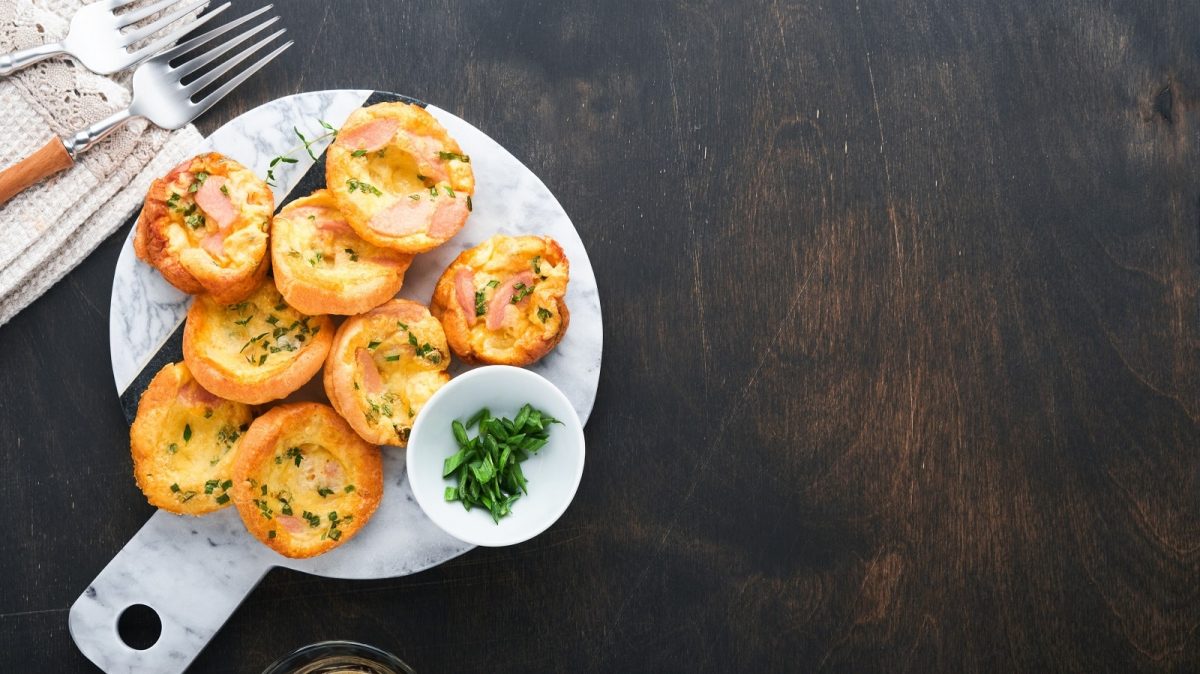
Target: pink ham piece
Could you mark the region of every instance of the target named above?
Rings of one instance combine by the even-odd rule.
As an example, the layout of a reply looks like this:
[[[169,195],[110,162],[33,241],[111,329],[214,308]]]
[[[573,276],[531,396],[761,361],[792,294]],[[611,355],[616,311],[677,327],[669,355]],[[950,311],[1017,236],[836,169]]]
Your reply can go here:
[[[414,155],[421,161],[422,173],[426,174],[436,182],[448,181],[448,174],[445,161],[441,159],[440,153],[444,151],[444,146],[442,140],[428,136],[409,136]]]
[[[319,231],[330,232],[334,234],[353,234],[353,231],[345,221],[331,216],[338,215],[336,211],[326,208],[311,206],[301,206],[288,211],[286,216],[289,221],[301,224],[313,223]]]
[[[318,220],[317,229],[321,231],[330,233],[335,235],[354,235],[353,231],[345,221],[329,219],[327,220]]]
[[[204,237],[200,242],[201,247],[214,258],[223,257],[225,255],[223,246],[226,235],[224,231],[220,230]]]
[[[447,240],[459,231],[465,222],[469,214],[465,198],[452,198],[450,199],[441,199],[437,202],[439,207],[434,214],[427,233],[431,238]]]
[[[403,198],[374,216],[370,221],[369,227],[382,234],[397,237],[407,236],[425,231],[428,236],[435,239],[446,240],[455,234],[465,222],[469,213],[464,197],[451,198],[447,196],[441,196],[432,200],[423,195],[419,199]]]
[[[512,300],[517,291],[516,288],[517,284],[524,284],[524,287],[533,287],[533,274],[529,271],[524,271],[507,280],[497,288],[490,302],[487,313],[487,329],[492,330],[500,329],[506,319],[509,306],[513,306]],[[516,305],[523,305],[529,301],[529,295],[528,294]]]
[[[400,125],[398,120],[384,118],[374,120],[365,124],[343,132],[339,132],[336,144],[355,150],[363,150],[369,152],[374,152],[387,146],[391,141]]]
[[[327,461],[324,466],[324,473],[327,478],[336,482],[341,482],[342,471],[339,463],[335,461]]]
[[[226,183],[226,177],[212,175],[208,177],[196,193],[195,198],[196,203],[203,211],[205,215],[213,219],[221,230],[227,230],[236,219],[237,215],[236,209],[229,197],[220,190]]]
[[[197,382],[193,380],[181,387],[177,394],[177,399],[182,403],[189,406],[202,406],[215,407],[221,403],[222,399],[212,394],[205,389]]]
[[[358,348],[356,351],[356,358],[363,374],[363,383],[368,393],[375,395],[380,394],[383,390],[383,383],[379,372],[371,354],[366,348]]]
[[[474,300],[474,271],[468,268],[460,268],[455,275],[455,288],[458,301],[463,310],[467,325],[472,328],[476,322],[476,312]]]
[[[305,525],[299,518],[292,516],[281,515],[276,517],[277,521],[289,532],[293,534],[301,533],[304,529]]]

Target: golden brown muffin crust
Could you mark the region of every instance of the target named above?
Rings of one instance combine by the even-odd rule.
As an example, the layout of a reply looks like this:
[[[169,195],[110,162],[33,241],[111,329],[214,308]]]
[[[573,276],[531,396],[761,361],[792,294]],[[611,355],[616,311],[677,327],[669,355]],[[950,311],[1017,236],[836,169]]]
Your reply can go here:
[[[137,222],[133,246],[137,256],[159,270],[167,281],[182,291],[193,294],[206,292],[227,303],[239,301],[252,292],[268,269],[267,241],[274,200],[270,188],[248,169],[237,162],[217,153],[208,153],[186,160],[152,183]]]
[[[365,314],[350,318],[339,328],[325,366],[323,382],[330,401],[360,436],[371,442],[406,447],[413,421],[430,396],[450,379],[448,350],[442,327],[423,305],[406,300],[393,300]]]
[[[250,406],[217,397],[202,388],[182,362],[167,365],[158,372],[142,395],[130,433],[130,443],[136,481],[151,505],[178,514],[201,515],[229,505],[233,461],[242,435],[253,419]]]
[[[328,316],[308,316],[287,305],[269,277],[245,300],[232,304],[221,303],[206,294],[197,297],[188,312],[183,337],[184,359],[195,378],[207,389],[225,398],[251,404],[259,404],[282,398],[297,390],[314,376],[324,361],[333,337],[333,322]]]
[[[344,220],[331,193],[326,190],[319,191],[292,202],[278,213],[273,220],[271,241],[272,263],[276,285],[288,303],[304,313],[351,315],[365,312],[393,298],[402,287],[404,275],[412,260],[410,255],[369,243],[357,235]]]
[[[331,407],[317,403],[297,403],[277,406],[254,421],[244,438],[233,466],[233,500],[248,531],[260,541],[286,557],[299,558],[315,556],[346,542],[365,526],[381,500],[383,488],[382,459],[378,448],[361,439]]]
[[[525,366],[537,361],[551,351],[565,335],[570,318],[565,299],[569,277],[569,263],[559,244],[550,237],[496,235],[478,246],[465,251],[449,265],[436,284],[430,310],[442,323],[451,350],[466,362]]]
[[[430,113],[419,106],[403,103],[381,103],[354,111],[339,131],[337,140],[327,149],[327,185],[350,226],[364,239],[374,244],[413,254],[428,251],[453,237],[463,226],[473,205],[471,201],[475,183],[469,156]]]

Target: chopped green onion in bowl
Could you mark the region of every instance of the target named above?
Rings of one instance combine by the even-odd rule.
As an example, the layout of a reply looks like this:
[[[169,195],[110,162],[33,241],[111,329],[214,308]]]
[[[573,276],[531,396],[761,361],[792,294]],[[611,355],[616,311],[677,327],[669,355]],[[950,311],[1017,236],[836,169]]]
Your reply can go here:
[[[468,512],[475,506],[488,510],[495,523],[512,512],[512,505],[524,494],[528,494],[528,483],[520,464],[547,444],[551,425],[561,422],[526,403],[513,419],[493,417],[488,408],[482,408],[464,423],[456,419],[451,424],[451,430],[459,450],[444,460],[442,475],[455,484],[445,488],[444,497],[447,502],[459,501]],[[478,427],[476,437],[469,437],[468,431]]]

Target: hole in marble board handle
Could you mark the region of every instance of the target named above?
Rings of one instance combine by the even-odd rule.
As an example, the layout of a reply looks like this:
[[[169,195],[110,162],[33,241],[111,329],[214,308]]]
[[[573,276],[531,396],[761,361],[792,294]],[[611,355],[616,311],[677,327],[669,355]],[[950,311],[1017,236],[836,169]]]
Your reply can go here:
[[[160,639],[162,628],[162,622],[156,610],[149,606],[142,604],[133,604],[124,609],[117,620],[117,632],[122,642],[130,648],[141,651],[151,648]]]

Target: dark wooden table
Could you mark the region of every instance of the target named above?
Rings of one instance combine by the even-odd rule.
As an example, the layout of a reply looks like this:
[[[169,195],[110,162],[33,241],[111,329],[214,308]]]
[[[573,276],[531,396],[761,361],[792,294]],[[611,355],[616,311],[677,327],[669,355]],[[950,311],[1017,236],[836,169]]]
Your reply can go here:
[[[298,46],[199,123],[205,131],[268,99],[304,90],[362,87],[410,93],[451,110],[499,140],[540,175],[573,217],[597,270],[607,329],[599,398],[587,432],[590,459],[577,500],[550,532],[512,549],[479,550],[414,577],[369,582],[335,581],[272,571],[195,663],[197,672],[255,672],[292,647],[327,638],[352,638],[392,649],[422,672],[1193,671],[1200,669],[1200,323],[1200,185],[1197,178],[1200,5],[1194,2],[1042,2],[591,0],[424,2],[287,0],[279,5]],[[6,524],[0,551],[0,671],[90,671],[68,636],[66,609],[151,512],[131,478],[125,425],[112,384],[106,335],[110,282],[123,231],[0,333],[0,499]]]

